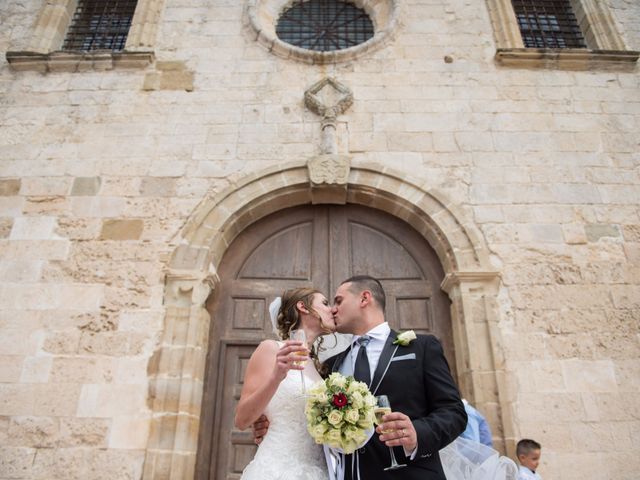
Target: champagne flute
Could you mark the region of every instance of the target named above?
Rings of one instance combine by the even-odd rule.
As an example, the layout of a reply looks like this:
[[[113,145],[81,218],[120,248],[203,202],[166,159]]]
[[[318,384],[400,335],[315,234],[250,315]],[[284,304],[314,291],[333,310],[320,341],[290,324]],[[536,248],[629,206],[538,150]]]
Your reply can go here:
[[[377,404],[378,405],[374,408],[375,422],[377,426],[383,423],[383,417],[388,414],[392,411],[388,397],[385,395],[376,396]],[[398,469],[406,467],[407,465],[398,463],[395,457],[394,452],[392,447],[388,447],[390,452],[391,461],[391,465],[383,470],[385,471]],[[382,433],[389,433],[395,430],[383,430]]]
[[[290,339],[300,341],[306,346],[306,335],[304,329],[296,329],[290,331]],[[301,379],[302,383],[302,394],[305,395],[306,393],[304,371],[300,370]],[[299,361],[294,361],[293,364],[297,366],[303,366],[306,364],[306,360],[301,360]],[[294,354],[302,355],[306,355],[306,351],[300,350]]]

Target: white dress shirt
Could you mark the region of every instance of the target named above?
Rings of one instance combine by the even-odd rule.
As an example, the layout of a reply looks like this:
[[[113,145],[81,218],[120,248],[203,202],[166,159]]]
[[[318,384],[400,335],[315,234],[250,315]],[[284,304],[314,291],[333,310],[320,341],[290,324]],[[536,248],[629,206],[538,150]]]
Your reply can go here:
[[[373,377],[379,362],[380,357],[391,331],[389,324],[387,322],[383,322],[372,329],[365,334],[371,338],[366,347],[367,357],[369,364],[371,376]],[[357,341],[361,336],[354,335],[352,339],[352,346],[349,353],[343,361],[338,371],[346,376],[353,375],[355,368],[355,364],[360,346]],[[406,456],[413,460],[417,452],[417,445],[413,450],[409,451],[404,449]],[[368,381],[370,384],[372,379]]]
[[[541,476],[536,472],[531,471],[530,469],[526,467],[521,465],[519,468],[518,476],[518,480],[542,480]]]
[[[366,348],[371,375],[373,376],[378,364],[383,349],[391,330],[387,322],[383,322],[366,333],[370,340]],[[354,336],[352,339],[352,347],[350,351],[347,355],[339,369],[340,373],[346,376],[353,375],[355,367],[355,363],[360,347],[357,341],[361,336]],[[369,378],[369,383],[372,381]]]
[[[391,330],[387,322],[383,322],[366,333],[370,338],[366,348],[370,371],[372,377],[378,364],[383,349]],[[324,449],[330,469],[330,480],[340,480],[344,478],[344,453],[339,449],[333,449],[325,445]],[[344,376],[353,376],[355,368],[355,364],[360,347],[357,341],[361,336],[354,335],[351,339],[351,345],[350,350],[345,356],[337,370]],[[373,429],[368,432],[366,440],[362,444],[363,447],[369,440],[375,431]],[[371,383],[371,377],[368,383]]]

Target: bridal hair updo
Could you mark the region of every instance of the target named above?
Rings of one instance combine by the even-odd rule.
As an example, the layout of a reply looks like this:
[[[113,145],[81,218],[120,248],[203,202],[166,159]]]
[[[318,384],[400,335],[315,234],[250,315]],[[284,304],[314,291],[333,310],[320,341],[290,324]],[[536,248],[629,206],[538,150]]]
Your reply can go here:
[[[312,306],[315,294],[321,294],[320,290],[304,287],[286,290],[282,295],[282,303],[277,315],[276,324],[279,336],[282,340],[286,340],[290,338],[290,331],[301,328],[300,321],[300,313],[297,308],[297,303],[301,301],[305,307],[320,323],[323,334],[333,333],[322,321],[321,317]],[[317,342],[311,347],[310,356],[313,360],[317,370],[322,374],[326,367],[318,360],[318,353],[322,351],[323,337],[319,336]]]
[[[301,301],[304,305],[314,316],[319,316],[312,306],[315,293],[321,293],[317,290],[312,288],[297,288],[284,291],[282,295],[282,303],[277,315],[276,323],[279,335],[282,340],[286,340],[290,338],[290,331],[300,328],[300,313],[297,308],[297,303]]]

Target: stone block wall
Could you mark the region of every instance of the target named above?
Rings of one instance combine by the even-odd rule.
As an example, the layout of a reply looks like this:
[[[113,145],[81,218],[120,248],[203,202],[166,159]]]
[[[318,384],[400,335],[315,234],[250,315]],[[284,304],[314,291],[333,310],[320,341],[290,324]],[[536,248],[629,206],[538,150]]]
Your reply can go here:
[[[498,300],[505,367],[510,374],[503,387],[512,412],[487,412],[493,425],[509,417],[517,436],[534,438],[544,444],[540,471],[545,480],[634,479],[638,473],[640,377],[640,70],[503,68],[494,61],[495,48],[489,12],[483,2],[432,0],[401,2],[399,26],[390,44],[358,59],[334,65],[311,65],[277,57],[255,42],[246,24],[244,1],[165,0],[154,48],[156,62],[146,68],[50,72],[16,71],[0,60],[0,479],[141,479],[151,417],[148,368],[163,332],[165,272],[183,228],[201,202],[232,185],[235,178],[320,153],[320,118],[304,108],[303,91],[324,76],[331,75],[354,90],[354,106],[338,119],[338,150],[358,165],[380,164],[405,173],[464,209],[483,236],[502,279]],[[43,1],[5,1],[0,4],[0,51],[27,49]],[[632,0],[607,0],[627,48],[640,51],[640,4]]]

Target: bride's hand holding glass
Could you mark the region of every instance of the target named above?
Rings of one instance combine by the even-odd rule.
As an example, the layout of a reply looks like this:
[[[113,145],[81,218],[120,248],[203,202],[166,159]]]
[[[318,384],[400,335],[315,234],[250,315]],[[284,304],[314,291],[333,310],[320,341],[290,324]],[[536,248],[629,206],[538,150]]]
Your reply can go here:
[[[276,375],[279,380],[283,380],[286,376],[289,370],[304,370],[306,361],[308,360],[308,348],[304,342],[296,340],[286,340],[278,351],[276,357],[276,363],[275,367]]]

